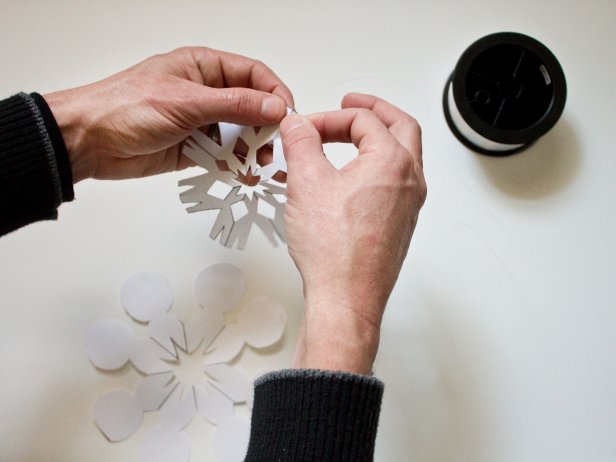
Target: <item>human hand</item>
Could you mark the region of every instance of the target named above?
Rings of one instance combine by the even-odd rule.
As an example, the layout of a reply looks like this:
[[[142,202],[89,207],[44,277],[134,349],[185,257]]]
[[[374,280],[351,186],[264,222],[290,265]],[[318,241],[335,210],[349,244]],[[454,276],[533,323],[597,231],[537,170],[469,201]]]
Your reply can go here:
[[[226,122],[256,126],[277,123],[286,115],[286,105],[293,106],[293,98],[290,91],[278,77],[262,63],[245,57],[201,47],[186,47],[165,54],[154,56],[126,70],[99,82],[73,89],[44,95],[60,128],[69,153],[75,183],[85,178],[118,179],[146,176],[185,168],[193,164],[181,153],[181,143],[194,129],[216,122]]]
[[[288,197],[286,205],[286,225],[289,251],[301,274],[304,287],[305,310],[293,367],[341,370],[370,375],[378,347],[382,315],[406,255],[419,212],[425,200],[426,190],[422,167],[421,130],[412,117],[385,101],[369,95],[349,94],[342,101],[342,110],[311,115],[307,119],[295,113],[285,118],[281,125],[281,134],[288,167]],[[353,142],[360,154],[338,172],[323,155],[322,142]]]

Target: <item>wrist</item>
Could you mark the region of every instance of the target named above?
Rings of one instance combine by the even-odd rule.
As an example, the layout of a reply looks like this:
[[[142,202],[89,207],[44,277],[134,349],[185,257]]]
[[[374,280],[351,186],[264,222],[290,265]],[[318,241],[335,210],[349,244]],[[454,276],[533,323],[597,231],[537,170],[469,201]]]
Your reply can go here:
[[[363,313],[378,312],[383,311],[356,305],[350,306],[348,301],[337,301],[333,298],[328,298],[316,300],[307,298],[304,316],[301,328],[293,368],[299,368],[343,371],[366,375],[371,374],[379,343],[381,315],[375,318],[369,317]]]
[[[85,113],[79,109],[78,103],[80,98],[77,93],[78,89],[57,92],[43,95],[56,121],[67,149],[72,172],[73,182],[74,184],[84,179],[92,177],[94,168],[91,156],[88,153],[85,142],[87,122]]]

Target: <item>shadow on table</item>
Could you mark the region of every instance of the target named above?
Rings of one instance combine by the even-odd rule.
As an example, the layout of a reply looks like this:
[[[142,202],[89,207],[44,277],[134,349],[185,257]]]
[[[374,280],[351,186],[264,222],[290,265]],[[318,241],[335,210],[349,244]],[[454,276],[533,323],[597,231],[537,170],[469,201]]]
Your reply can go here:
[[[574,130],[568,120],[562,119],[551,131],[526,150],[520,153],[505,157],[492,157],[484,155],[476,154],[476,158],[488,177],[496,187],[508,195],[522,199],[538,199],[549,196],[565,188],[575,176],[579,169],[582,153]]]

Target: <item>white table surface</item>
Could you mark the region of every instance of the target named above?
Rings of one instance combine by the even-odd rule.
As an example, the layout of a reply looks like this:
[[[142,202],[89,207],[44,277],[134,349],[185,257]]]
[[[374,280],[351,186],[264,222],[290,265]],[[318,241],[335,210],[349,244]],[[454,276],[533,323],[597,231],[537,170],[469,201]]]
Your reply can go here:
[[[5,96],[21,90],[45,92],[91,82],[125,68],[150,55],[185,45],[205,45],[255,57],[267,63],[288,83],[302,112],[335,108],[346,90],[380,93],[417,117],[423,126],[425,166],[429,192],[407,260],[388,307],[376,372],[387,383],[376,453],[377,461],[559,462],[616,460],[616,150],[616,51],[616,1],[424,1],[194,1],[4,1],[0,3],[0,93]],[[289,311],[289,326],[283,342],[263,355],[248,351],[237,366],[252,376],[289,365],[302,308],[300,280],[284,246],[274,250],[256,233],[245,252],[227,250],[207,237],[213,214],[187,214],[178,198],[177,180],[195,174],[189,171],[146,179],[117,182],[84,181],[75,187],[77,200],[60,208],[60,221],[35,224],[0,240],[0,460],[4,462],[137,461],[139,441],[157,419],[150,414],[138,434],[119,444],[109,444],[93,424],[91,413],[96,397],[115,387],[133,388],[138,375],[127,368],[118,374],[103,374],[92,368],[85,351],[85,333],[91,322],[108,317],[126,318],[117,295],[123,280],[137,271],[155,271],[167,275],[177,296],[174,311],[181,316],[193,309],[192,282],[199,269],[221,260],[241,265],[249,281],[249,295],[264,292],[279,298]],[[460,53],[478,37],[504,30],[520,31],[541,40],[557,55],[565,71],[569,93],[565,113],[555,128],[527,152],[500,160],[470,153],[449,132],[441,111],[441,90]],[[213,460],[209,425],[196,418],[187,431],[193,442],[192,460]],[[350,149],[334,146],[327,151],[330,158],[348,159]]]

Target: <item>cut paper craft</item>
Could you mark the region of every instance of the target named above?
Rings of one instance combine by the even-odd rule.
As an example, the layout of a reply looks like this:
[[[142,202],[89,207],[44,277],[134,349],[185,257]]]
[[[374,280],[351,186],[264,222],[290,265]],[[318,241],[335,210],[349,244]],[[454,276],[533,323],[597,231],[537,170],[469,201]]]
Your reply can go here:
[[[191,447],[189,438],[180,430],[173,430],[163,427],[158,427],[147,434],[141,444],[139,459],[140,462],[188,462],[190,458]]]
[[[129,278],[124,284],[121,290],[121,297],[122,305],[130,316],[134,319],[141,322],[148,322],[158,315],[164,314],[171,308],[173,301],[172,289],[167,280],[161,274],[144,272],[136,274]]]
[[[209,345],[216,336],[221,332],[224,327],[224,317],[223,313],[213,310],[197,308],[185,328],[187,344],[187,352],[192,353],[202,344]]]
[[[188,438],[182,431],[192,420],[196,412],[196,400],[193,386],[182,392],[181,385],[176,387],[161,409],[160,414],[160,426],[150,431],[141,444],[140,455],[140,462],[187,462],[190,457],[190,442]]]
[[[287,316],[282,306],[270,297],[259,296],[239,308],[236,323],[225,325],[224,313],[239,306],[247,290],[242,270],[233,265],[221,263],[207,267],[197,275],[195,282],[195,309],[186,324],[170,312],[173,296],[170,285],[163,276],[153,273],[140,273],[128,279],[121,289],[121,301],[126,312],[134,321],[145,325],[148,335],[139,339],[129,324],[119,320],[109,319],[98,321],[91,325],[87,334],[87,351],[92,364],[101,370],[114,371],[130,364],[144,376],[133,390],[111,390],[96,402],[93,414],[95,423],[103,435],[111,442],[122,441],[134,435],[143,423],[145,412],[157,412],[160,418],[158,425],[149,430],[141,443],[139,462],[188,462],[190,458],[190,442],[184,431],[196,414],[217,428],[212,437],[215,452],[222,461],[242,461],[246,452],[249,434],[249,419],[235,415],[235,406],[244,405],[252,409],[253,389],[250,379],[228,363],[239,355],[245,344],[257,349],[267,347],[279,341],[283,334]],[[181,367],[178,349],[190,354],[200,347],[204,353],[202,377],[197,383],[184,383],[177,372]],[[229,137],[230,127],[224,129],[220,136]],[[209,359],[215,354],[219,358],[212,364]]]
[[[284,224],[284,208],[286,200],[280,200],[279,196],[286,197],[286,187],[273,179],[277,173],[286,173],[287,166],[277,125],[261,127],[247,127],[224,123],[210,125],[207,134],[200,130],[194,130],[184,144],[183,153],[208,173],[179,181],[179,187],[190,187],[179,194],[182,203],[193,204],[186,209],[190,213],[207,210],[218,210],[217,217],[209,236],[226,247],[244,249],[253,226],[260,228],[272,245],[277,246],[279,241],[286,242],[286,234]],[[261,166],[258,161],[259,153],[272,149],[272,160],[270,164]]]
[[[219,424],[215,431],[213,449],[220,462],[242,462],[246,455],[250,434],[250,423],[247,418],[240,416],[231,416]]]
[[[214,379],[213,385],[217,388],[236,404],[246,402],[250,400],[250,395],[252,392],[252,387],[250,381],[241,373],[237,370],[225,364],[218,364],[216,365],[206,366],[204,369],[207,375]]]
[[[143,413],[138,402],[133,397],[132,393],[122,390],[115,390],[105,395],[98,400],[95,406],[94,413],[94,420],[101,431],[107,438],[110,442],[118,442],[126,439],[136,432],[140,426],[143,420]]]
[[[121,368],[129,361],[141,372],[145,374],[154,374],[173,370],[170,365],[160,359],[156,353],[157,347],[151,339],[136,339],[130,326],[120,321],[113,319],[108,319],[95,322],[89,329],[87,335],[87,345],[88,355],[91,361],[96,367],[106,370],[116,370]]]
[[[284,331],[287,320],[287,314],[283,307],[276,301],[264,296],[259,296],[246,305],[243,310],[239,313],[237,323],[228,325],[226,329],[218,336],[207,350],[208,356],[205,363],[207,365],[232,361],[241,351],[244,345],[247,344],[257,349],[272,346],[280,340]]]
[[[174,377],[173,373],[165,373],[146,376],[140,383],[135,392],[135,398],[139,404],[140,408],[143,412],[152,412],[160,409],[163,404],[171,394],[176,389],[178,384],[171,386],[170,384]]]
[[[225,263],[218,263],[208,267],[199,273],[195,281],[195,296],[197,301],[202,307],[223,312],[226,312],[236,307],[245,294],[246,288],[242,272],[239,268],[233,265]]]
[[[215,425],[227,418],[233,415],[233,402],[225,395],[208,381],[205,382],[203,387],[195,387],[197,408],[202,417],[211,423]]]

